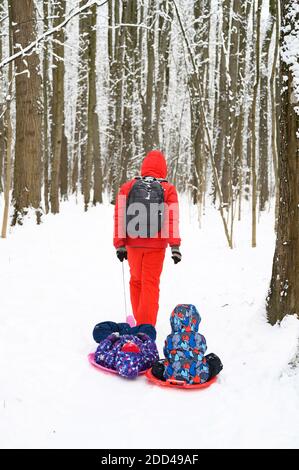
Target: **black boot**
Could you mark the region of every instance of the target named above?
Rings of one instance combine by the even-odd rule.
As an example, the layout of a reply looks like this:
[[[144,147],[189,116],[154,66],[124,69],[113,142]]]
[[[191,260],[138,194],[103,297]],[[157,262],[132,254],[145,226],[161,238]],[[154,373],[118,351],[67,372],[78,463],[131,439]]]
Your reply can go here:
[[[206,360],[209,367],[209,380],[218,375],[223,368],[223,364],[222,364],[220,359],[216,354],[212,353],[211,353],[206,356],[205,357]]]
[[[165,381],[167,380],[164,377],[164,371],[165,369],[164,360],[160,360],[156,362],[155,362],[151,370],[152,373],[154,377],[160,380]]]

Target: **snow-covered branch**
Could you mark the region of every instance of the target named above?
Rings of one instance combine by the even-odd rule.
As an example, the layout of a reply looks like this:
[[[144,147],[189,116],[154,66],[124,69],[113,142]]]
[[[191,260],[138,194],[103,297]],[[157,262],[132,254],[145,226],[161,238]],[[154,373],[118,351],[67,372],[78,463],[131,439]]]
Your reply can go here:
[[[16,53],[10,56],[3,60],[0,64],[0,69],[15,60],[22,56],[31,54],[35,47],[45,40],[50,36],[54,34],[67,25],[72,19],[90,8],[95,5],[99,7],[103,6],[109,2],[109,0],[104,0],[102,3],[98,0],[91,0],[83,6],[76,9],[70,14],[58,25],[50,29],[42,34],[34,41],[27,46]]]
[[[150,30],[152,29],[151,26],[148,26],[144,24],[140,24],[124,23],[119,23],[119,24],[111,26],[107,26],[108,29],[110,29],[114,30],[119,29],[123,27],[129,27],[142,28]]]

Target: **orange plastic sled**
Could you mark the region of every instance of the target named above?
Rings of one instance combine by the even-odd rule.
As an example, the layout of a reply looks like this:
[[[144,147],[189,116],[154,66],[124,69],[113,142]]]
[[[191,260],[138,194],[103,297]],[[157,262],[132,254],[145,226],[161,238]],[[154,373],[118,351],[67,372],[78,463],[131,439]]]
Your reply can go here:
[[[151,369],[150,369],[146,372],[146,376],[148,380],[156,385],[163,386],[161,387],[166,387],[177,388],[187,390],[197,390],[207,388],[213,384],[217,381],[217,377],[214,377],[210,380],[209,381],[202,384],[188,384],[184,381],[169,379],[165,381],[160,380],[155,377],[152,373]]]

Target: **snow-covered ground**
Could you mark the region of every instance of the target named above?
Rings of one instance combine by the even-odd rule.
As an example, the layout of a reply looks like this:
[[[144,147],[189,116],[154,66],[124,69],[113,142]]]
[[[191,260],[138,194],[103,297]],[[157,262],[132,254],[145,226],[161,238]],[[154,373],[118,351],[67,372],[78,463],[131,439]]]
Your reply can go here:
[[[299,374],[288,366],[296,351],[299,334],[299,322],[293,317],[285,319],[281,326],[270,327],[265,320],[264,301],[270,277],[274,243],[272,214],[265,214],[260,221],[257,249],[251,249],[249,220],[236,225],[236,248],[232,251],[227,248],[219,215],[214,209],[207,210],[201,231],[197,227],[196,211],[183,200],[182,213],[183,262],[175,267],[168,252],[161,284],[161,297],[158,327],[158,343],[161,351],[164,338],[169,333],[169,316],[176,303],[195,303],[203,317],[200,332],[207,336],[208,352],[216,352],[223,361],[224,369],[215,385],[204,391],[188,391],[165,389],[149,384],[143,376],[132,382],[99,372],[88,364],[87,354],[96,348],[92,338],[93,325],[104,320],[124,321],[124,309],[121,264],[117,260],[111,243],[112,231],[112,207],[107,204],[84,213],[81,206],[71,202],[65,204],[60,215],[47,217],[41,226],[35,226],[33,220],[11,231],[7,240],[0,239],[0,309],[0,448],[204,448],[299,447]],[[128,269],[126,264],[126,278],[128,282]]]

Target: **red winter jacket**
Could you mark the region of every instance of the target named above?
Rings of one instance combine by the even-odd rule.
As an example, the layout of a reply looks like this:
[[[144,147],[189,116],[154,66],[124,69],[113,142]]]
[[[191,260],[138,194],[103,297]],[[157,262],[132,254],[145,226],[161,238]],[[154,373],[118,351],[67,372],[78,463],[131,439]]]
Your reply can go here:
[[[171,246],[179,246],[181,242],[179,234],[179,212],[177,192],[175,186],[167,182],[162,182],[161,184],[164,190],[164,200],[167,211],[168,208],[168,215],[165,219],[165,224],[161,231],[154,238],[140,238],[142,237],[133,238],[126,236],[125,230],[124,217],[126,209],[126,199],[132,187],[137,180],[133,179],[122,185],[118,194],[115,207],[114,218],[114,235],[113,242],[116,249],[122,246],[154,248],[166,248],[168,244]],[[141,168],[141,176],[150,176],[164,179],[167,175],[167,166],[164,155],[159,151],[155,150],[148,153],[143,162]]]

